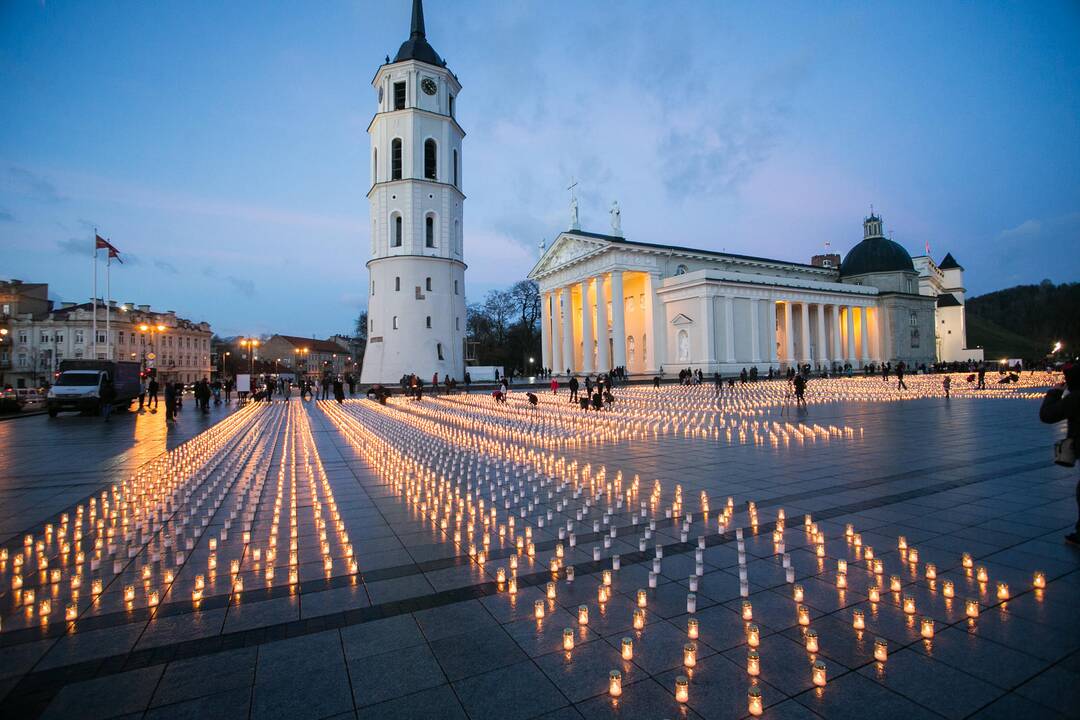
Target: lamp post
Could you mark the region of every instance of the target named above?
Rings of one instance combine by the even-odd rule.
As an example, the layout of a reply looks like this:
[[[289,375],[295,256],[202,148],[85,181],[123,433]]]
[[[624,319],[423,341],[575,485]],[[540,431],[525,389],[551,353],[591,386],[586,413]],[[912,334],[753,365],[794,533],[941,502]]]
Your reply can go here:
[[[296,365],[298,370],[302,376],[306,376],[306,358],[309,352],[309,348],[303,347],[305,348],[294,348],[294,353],[296,357]]]
[[[151,325],[146,323],[141,323],[138,328],[144,335],[149,333],[150,337],[149,345],[152,353],[156,353],[154,343],[154,335],[155,331],[161,333],[165,332],[167,328],[164,324]],[[142,363],[144,372],[148,369],[147,364],[147,353],[146,346],[144,343],[142,354]],[[156,354],[149,359],[152,361],[156,360]]]
[[[241,338],[239,342],[242,347],[246,348],[250,348],[249,354],[249,374],[254,375],[254,356],[255,350],[259,345],[259,340],[255,338],[248,338]]]

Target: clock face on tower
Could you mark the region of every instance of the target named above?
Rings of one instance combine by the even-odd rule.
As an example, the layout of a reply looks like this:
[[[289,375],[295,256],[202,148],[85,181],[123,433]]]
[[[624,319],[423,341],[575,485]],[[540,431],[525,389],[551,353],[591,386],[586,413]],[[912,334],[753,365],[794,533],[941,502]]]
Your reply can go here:
[[[421,83],[421,88],[423,92],[430,96],[436,94],[437,90],[437,85],[432,79],[428,78],[424,78]]]

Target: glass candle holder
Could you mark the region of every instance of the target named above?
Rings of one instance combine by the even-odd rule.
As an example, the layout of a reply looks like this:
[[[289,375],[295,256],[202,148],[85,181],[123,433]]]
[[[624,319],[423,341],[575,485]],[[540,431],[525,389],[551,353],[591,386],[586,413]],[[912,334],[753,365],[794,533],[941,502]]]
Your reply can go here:
[[[574,630],[571,628],[565,628],[563,631],[563,638],[562,645],[564,650],[567,651],[573,650],[575,641],[574,636]]]
[[[557,593],[557,587],[555,582],[548,582],[546,590],[546,597],[552,600],[556,599]]]
[[[625,660],[632,660],[633,656],[633,639],[629,637],[623,637],[621,641],[621,657]]]
[[[742,619],[745,621],[749,621],[753,620],[753,613],[752,604],[750,600],[744,600],[742,603]]]
[[[587,625],[589,621],[589,608],[585,605],[580,605],[578,609],[578,621],[579,625]]]
[[[798,624],[802,626],[808,626],[810,622],[810,615],[808,607],[800,604],[797,608],[797,612]]]
[[[977,618],[979,614],[979,605],[977,600],[973,599],[968,599],[965,603],[965,615],[969,618]]]
[[[688,677],[679,675],[675,678],[675,697],[678,703],[688,703]]]
[[[536,600],[534,603],[534,615],[535,619],[539,620],[545,617],[545,608],[543,600]]]
[[[645,614],[643,608],[635,608],[633,615],[633,626],[635,630],[642,630],[645,626]]]
[[[812,676],[813,684],[818,687],[824,687],[827,682],[827,668],[824,662],[820,660],[814,662],[812,672]]]
[[[926,563],[925,567],[925,571],[924,575],[927,580],[932,580],[936,579],[937,575],[936,566],[934,563]]]
[[[689,639],[696,640],[699,636],[699,622],[697,618],[689,618],[687,622],[687,630]]]
[[[984,566],[978,566],[976,569],[976,578],[979,583],[987,583],[989,579],[988,572]]]
[[[1004,601],[1008,600],[1010,596],[1008,584],[1005,582],[998,582],[997,585],[996,596],[998,600]]]
[[[838,573],[836,577],[836,585],[838,589],[845,589],[847,586],[847,575]]]
[[[807,652],[814,653],[819,652],[819,640],[817,632],[811,629],[806,631],[805,636],[805,645]]]
[[[865,630],[865,620],[863,611],[859,609],[855,609],[853,612],[853,628],[856,630]]]
[[[645,608],[647,605],[647,592],[643,589],[639,589],[636,596],[637,600],[637,606],[640,608]]]
[[[760,655],[756,650],[750,649],[747,654],[747,671],[748,675],[755,677],[760,674]]]
[[[973,560],[970,554],[966,552],[962,554],[962,566],[966,569],[971,569],[973,566]]]
[[[800,584],[794,584],[793,587],[793,598],[795,602],[800,603],[804,600],[804,587]]]
[[[761,691],[757,686],[751,686],[748,691],[748,711],[750,715],[756,717],[763,714],[763,699]]]
[[[916,613],[916,604],[914,596],[908,595],[904,595],[902,602],[903,612],[910,615]]]
[[[692,668],[696,666],[696,660],[697,654],[696,645],[692,643],[684,644],[683,655],[683,663],[685,667]]]
[[[942,586],[942,592],[945,598],[953,598],[955,593],[954,587],[954,583],[950,580],[944,580]]]
[[[1044,571],[1035,571],[1033,574],[1033,587],[1036,589],[1045,589],[1046,585],[1046,579]]]
[[[847,574],[847,561],[843,559],[839,559],[837,562],[837,572],[841,574]]]
[[[881,638],[876,638],[874,644],[874,659],[880,662],[886,662],[888,655],[888,645],[886,640]]]
[[[868,589],[868,598],[871,603],[876,603],[880,601],[880,588],[876,586],[870,586]]]
[[[895,592],[900,592],[902,588],[902,581],[900,577],[896,575],[892,575],[890,578],[890,591]]]
[[[934,622],[932,618],[928,617],[922,617],[920,623],[920,634],[925,639],[932,639],[934,635]]]
[[[747,625],[746,632],[747,644],[752,648],[758,647],[760,643],[760,630],[756,624],[751,623]]]
[[[613,697],[619,697],[622,693],[622,676],[620,671],[616,670],[611,670],[609,674],[609,694]]]

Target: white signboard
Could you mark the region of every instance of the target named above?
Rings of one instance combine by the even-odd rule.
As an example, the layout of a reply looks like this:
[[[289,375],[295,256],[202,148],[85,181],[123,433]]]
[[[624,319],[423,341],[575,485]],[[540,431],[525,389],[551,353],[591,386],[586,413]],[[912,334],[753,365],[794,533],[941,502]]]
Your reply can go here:
[[[465,369],[470,375],[472,382],[488,382],[496,380],[496,371],[500,380],[504,375],[504,369],[500,366],[469,366]]]
[[[238,374],[236,377],[236,391],[240,393],[246,393],[251,391],[251,379],[249,374]]]

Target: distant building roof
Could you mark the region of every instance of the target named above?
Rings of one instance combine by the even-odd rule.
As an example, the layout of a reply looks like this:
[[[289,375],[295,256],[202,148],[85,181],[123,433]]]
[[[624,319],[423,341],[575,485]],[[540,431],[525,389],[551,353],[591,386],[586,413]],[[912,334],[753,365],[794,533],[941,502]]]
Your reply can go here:
[[[439,67],[445,67],[445,62],[427,41],[423,13],[422,0],[413,0],[410,38],[402,44],[393,61],[394,63],[410,60],[415,60]]]
[[[937,296],[937,307],[960,307],[962,305],[952,293],[944,293]]]
[[[307,348],[309,351],[319,353],[347,353],[346,349],[335,342],[295,336],[276,334],[271,339],[278,338],[295,347],[300,348]]]
[[[962,266],[954,258],[951,253],[947,253],[942,262],[938,264],[939,269],[945,270],[946,269],[959,269],[963,270]]]

